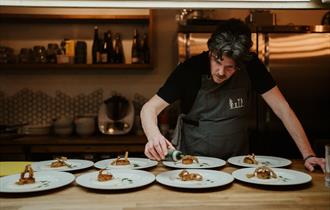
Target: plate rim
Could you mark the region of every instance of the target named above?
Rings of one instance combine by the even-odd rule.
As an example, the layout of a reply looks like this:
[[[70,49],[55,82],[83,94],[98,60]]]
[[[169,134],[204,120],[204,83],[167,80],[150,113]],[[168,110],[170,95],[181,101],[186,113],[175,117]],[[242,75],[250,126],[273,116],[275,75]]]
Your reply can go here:
[[[208,169],[222,167],[226,165],[227,161],[219,158],[203,156],[194,156],[198,158],[203,158],[214,159],[221,162],[221,164],[213,166],[203,167],[180,167],[173,165],[168,164],[166,163],[171,163],[174,161],[164,161],[166,160],[162,161],[162,163],[163,165],[171,168],[184,169]]]
[[[137,160],[142,160],[147,161],[151,163],[152,163],[152,164],[145,166],[139,167],[123,168],[117,167],[115,166],[110,168],[106,167],[106,169],[141,169],[150,168],[158,165],[158,161],[152,160],[148,158],[133,157],[129,157],[128,159]],[[105,159],[98,161],[94,163],[94,167],[100,169],[104,169],[104,167],[98,166],[100,163],[101,162],[109,161],[109,162],[114,160],[117,158],[108,158],[110,159]]]
[[[277,168],[286,167],[292,164],[292,161],[289,159],[281,157],[274,156],[260,155],[255,155],[256,158],[267,158],[280,159],[286,162],[285,164],[281,164],[273,166],[270,167],[274,168]],[[242,158],[248,155],[240,155],[238,156],[234,156],[227,159],[227,162],[233,165],[241,167],[250,168],[255,168],[261,166],[263,165],[247,164],[242,164],[235,162],[233,162],[233,159],[240,158]]]
[[[99,172],[97,171],[90,172],[83,174],[82,174],[77,177],[76,176],[75,182],[77,185],[85,188],[97,190],[119,190],[124,190],[137,188],[141,187],[146,186],[156,181],[156,177],[153,173],[146,171],[142,170],[130,169],[107,169],[109,170],[117,172],[128,172],[126,173],[132,172],[139,173],[141,174],[150,176],[151,180],[141,185],[136,186],[132,186],[124,188],[99,188],[86,185],[79,183],[81,178],[89,177],[95,174],[95,175]],[[152,179],[151,177],[152,175]]]
[[[89,168],[93,166],[94,164],[94,162],[89,160],[79,159],[72,159],[70,158],[66,160],[69,161],[80,161],[85,163],[87,164],[83,167],[79,168],[72,168],[54,169],[40,169],[40,164],[42,163],[46,163],[51,162],[56,160],[48,160],[32,162],[31,165],[34,171],[40,172],[41,171],[58,171],[62,172],[75,171]]]
[[[63,183],[59,185],[53,186],[50,188],[36,188],[33,190],[34,189],[19,191],[4,191],[4,189],[2,188],[0,188],[0,193],[26,193],[41,192],[49,190],[51,190],[63,187],[72,183],[75,181],[75,176],[72,174],[68,172],[62,171],[38,171],[34,173],[34,175],[35,177],[39,175],[46,176],[50,174],[53,174],[54,177],[58,178],[58,177],[61,173],[61,176],[66,176],[68,179],[68,181]],[[20,173],[16,174],[14,174],[2,177],[0,177],[0,181],[3,180],[10,179],[15,177],[15,179],[18,179],[20,175]]]
[[[167,171],[159,173],[156,177],[156,182],[158,182],[160,184],[171,187],[182,189],[206,189],[219,187],[224,186],[231,184],[235,180],[232,174],[226,172],[213,170],[207,169],[202,169],[190,168],[192,169],[187,169],[189,170],[199,172],[197,171],[202,171],[206,172],[222,174],[229,177],[227,178],[231,180],[229,181],[224,184],[220,185],[208,186],[199,187],[191,186],[184,186],[172,185],[159,181],[159,177],[162,176],[167,173],[171,174],[172,173],[178,173],[182,171],[182,169],[179,169]]]
[[[293,183],[279,184],[268,182],[270,183],[262,182],[258,182],[246,181],[249,179],[239,179],[241,178],[237,177],[237,173],[244,171],[249,172],[251,173],[252,169],[254,172],[255,168],[251,167],[249,168],[244,168],[238,169],[232,172],[232,175],[235,179],[236,180],[251,184],[266,186],[291,186],[304,184],[308,183],[312,181],[312,177],[308,174],[307,173],[296,170],[281,168],[272,168],[275,172],[278,171],[277,174],[279,171],[284,172],[292,172],[297,174],[301,174],[301,175],[306,177],[308,180],[301,182],[297,183]]]

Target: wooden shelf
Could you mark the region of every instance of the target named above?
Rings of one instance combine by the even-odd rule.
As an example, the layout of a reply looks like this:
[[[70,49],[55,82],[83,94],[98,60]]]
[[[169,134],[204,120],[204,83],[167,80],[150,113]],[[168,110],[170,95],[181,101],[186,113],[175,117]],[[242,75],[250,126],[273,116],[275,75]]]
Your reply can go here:
[[[6,70],[18,70],[22,71],[29,70],[46,70],[44,69],[53,70],[83,70],[85,71],[98,69],[101,70],[110,70],[108,71],[117,70],[146,70],[151,69],[153,68],[152,64],[0,64],[0,68],[1,68],[0,72]]]
[[[15,22],[19,21],[20,23],[25,22],[56,22],[61,21],[61,23],[66,22],[100,22],[104,21],[114,23],[116,22],[121,23],[125,22],[134,23],[145,23],[143,24],[149,23],[150,17],[147,15],[66,15],[44,14],[0,14],[0,20],[2,21],[11,22]]]

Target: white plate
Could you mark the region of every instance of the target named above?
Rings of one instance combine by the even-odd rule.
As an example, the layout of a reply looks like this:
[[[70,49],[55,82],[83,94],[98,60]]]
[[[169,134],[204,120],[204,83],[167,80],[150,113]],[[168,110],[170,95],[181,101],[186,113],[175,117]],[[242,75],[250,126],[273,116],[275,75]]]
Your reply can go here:
[[[229,158],[228,161],[229,163],[237,166],[248,167],[258,167],[262,166],[275,167],[282,167],[290,165],[292,163],[290,160],[283,158],[270,156],[266,156],[256,155],[255,158],[258,162],[258,164],[248,164],[243,162],[244,158],[246,155],[242,156],[237,156]]]
[[[72,171],[79,170],[91,167],[94,163],[92,161],[76,159],[69,159],[65,162],[71,165],[71,167],[66,166],[58,167],[54,168],[50,167],[51,163],[57,161],[55,160],[50,160],[38,162],[33,162],[31,165],[34,171]]]
[[[94,164],[95,167],[101,169],[140,169],[152,167],[157,165],[159,163],[156,161],[145,158],[129,158],[127,159],[131,162],[130,163],[129,165],[111,165],[110,163],[117,159],[115,158],[113,159],[107,159],[99,161]]]
[[[231,174],[235,177],[234,178],[244,182],[253,183],[251,184],[265,185],[280,186],[295,185],[307,183],[311,181],[312,177],[309,175],[305,173],[289,169],[273,168],[271,169],[276,173],[277,177],[278,178],[264,179],[260,179],[256,177],[248,178],[247,178],[246,174],[252,174],[255,170],[255,168],[245,168],[241,169],[238,169]]]
[[[163,164],[166,166],[176,168],[198,168],[203,169],[220,167],[225,165],[226,163],[226,161],[217,158],[200,156],[196,156],[197,160],[198,158],[199,163],[196,163],[195,161],[191,164],[182,164],[182,162],[180,161],[163,161]]]
[[[124,169],[112,169],[107,171],[114,175],[112,180],[101,182],[97,180],[98,174],[100,172],[91,172],[77,177],[76,182],[77,184],[87,188],[107,190],[113,190],[128,189],[135,188],[147,185],[155,181],[155,177],[152,173],[140,170]]]
[[[161,173],[156,176],[156,180],[160,183],[168,186],[180,188],[187,188],[191,189],[204,188],[209,188],[221,186],[226,185],[230,183],[234,180],[233,176],[227,173],[219,171],[203,169],[188,169],[187,171],[190,173],[197,173],[201,175],[202,175],[203,179],[202,181],[195,181],[197,180],[189,181],[182,181],[179,176],[179,173],[183,170],[173,170]]]
[[[19,185],[15,183],[20,179],[20,174],[16,174],[8,176],[2,177],[0,179],[0,192],[3,193],[15,193],[34,192],[48,190],[61,187],[69,184],[73,182],[75,178],[73,174],[66,172],[48,171],[45,171],[41,172],[35,172],[34,175],[36,183],[31,184]]]

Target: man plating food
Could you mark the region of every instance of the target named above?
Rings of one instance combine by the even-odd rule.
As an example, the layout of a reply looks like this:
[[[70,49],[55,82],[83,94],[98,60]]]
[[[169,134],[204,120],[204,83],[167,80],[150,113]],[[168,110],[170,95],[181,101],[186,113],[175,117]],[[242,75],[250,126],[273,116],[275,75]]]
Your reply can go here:
[[[324,159],[315,157],[315,154],[311,147],[301,124],[264,65],[250,49],[252,45],[250,29],[241,21],[236,19],[231,19],[220,24],[208,41],[208,51],[193,57],[178,65],[164,84],[159,90],[143,107],[141,113],[142,126],[148,139],[145,149],[146,156],[152,159],[162,160],[169,150],[175,146],[185,154],[217,157],[225,159],[231,157],[248,153],[248,136],[246,115],[247,115],[251,91],[255,91],[260,94],[265,101],[281,120],[298,147],[305,161],[306,168],[312,171],[315,165],[319,165],[324,170]],[[157,126],[157,116],[166,107],[177,100],[181,102],[182,113],[179,117],[175,134],[171,142],[162,135]]]

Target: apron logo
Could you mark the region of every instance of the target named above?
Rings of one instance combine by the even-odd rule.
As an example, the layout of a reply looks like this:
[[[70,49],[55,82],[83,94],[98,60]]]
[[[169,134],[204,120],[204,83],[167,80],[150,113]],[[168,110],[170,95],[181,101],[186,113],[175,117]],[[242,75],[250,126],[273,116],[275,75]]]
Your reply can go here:
[[[244,107],[243,98],[238,98],[234,100],[235,99],[229,98],[229,106],[231,110],[236,109],[242,108]]]

